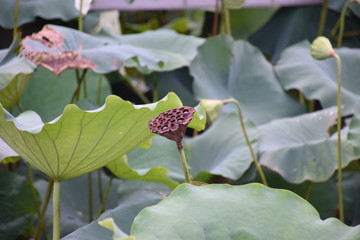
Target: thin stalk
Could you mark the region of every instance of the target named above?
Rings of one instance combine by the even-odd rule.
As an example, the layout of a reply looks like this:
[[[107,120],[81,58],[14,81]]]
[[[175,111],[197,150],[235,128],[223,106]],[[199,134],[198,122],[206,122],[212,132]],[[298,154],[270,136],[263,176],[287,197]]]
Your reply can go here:
[[[315,109],[315,100],[310,100],[308,103],[308,112],[313,112]]]
[[[100,105],[101,101],[101,94],[102,78],[103,75],[102,74],[98,74],[98,81],[97,96],[97,105]]]
[[[225,28],[225,34],[232,36],[230,35],[232,35],[231,31],[231,27],[229,13],[229,8],[228,10],[226,2],[225,0],[221,0],[222,4],[222,12],[223,16],[222,17],[222,21],[224,25],[223,25]]]
[[[131,81],[128,76],[123,76],[123,78],[128,85],[139,98],[145,103],[151,103],[151,101],[137,88],[131,83]]]
[[[34,181],[32,168],[30,164],[28,164],[28,174],[29,180],[31,184],[31,189],[33,198],[35,205],[36,210],[39,218],[40,218],[40,209],[39,205],[37,201],[37,196],[36,191],[34,185]]]
[[[212,32],[212,36],[216,36],[218,33],[219,16],[219,8],[220,0],[216,0],[214,15],[213,23]]]
[[[13,30],[13,39],[15,39],[17,35],[18,31],[18,22],[19,8],[19,4],[20,6],[19,1],[21,0],[16,0],[15,5],[14,20],[13,25],[14,23]]]
[[[158,76],[157,72],[154,72],[153,75],[153,102],[159,101],[158,100]]]
[[[39,222],[35,232],[34,240],[40,240],[43,232],[45,230],[44,225],[44,218],[48,205],[49,201],[50,203],[51,194],[53,189],[54,183],[53,179],[49,180],[46,192],[45,197],[42,208],[40,213]],[[46,237],[46,234],[45,235]]]
[[[83,81],[84,81],[86,73],[87,73],[87,69],[83,70],[83,72],[81,76],[80,75],[79,71],[77,68],[75,72],[76,73],[77,85],[77,87],[71,99],[71,103],[74,103],[80,99],[81,86]]]
[[[191,180],[189,171],[186,159],[184,148],[182,143],[181,142],[177,142],[177,145],[179,153],[182,166],[184,172],[185,180],[186,183],[191,183]]]
[[[87,82],[85,77],[83,80],[83,86],[84,96],[86,99],[88,95],[87,92]]]
[[[82,12],[83,4],[83,0],[81,0],[80,3],[80,11],[78,19],[78,30],[81,32],[83,32],[83,16]]]
[[[322,36],[324,35],[324,31],[327,15],[328,4],[328,0],[323,0],[321,11],[320,19],[318,29],[317,36]]]
[[[337,42],[337,48],[340,48],[342,44],[342,40],[344,31],[345,19],[345,14],[349,4],[352,0],[347,0],[349,1],[346,1],[344,5],[341,13],[340,17],[339,21],[340,20],[339,24],[340,24],[339,28],[339,32]]]
[[[252,157],[254,163],[256,167],[261,179],[263,184],[267,186],[268,186],[268,184],[264,173],[259,163],[255,153],[253,149],[249,138],[247,132],[244,121],[241,109],[241,106],[239,102],[235,99],[231,98],[232,99],[225,100],[224,103],[234,103],[236,106],[239,114],[239,118],[242,130],[247,144]]]
[[[101,201],[100,205],[96,218],[97,218],[103,213],[105,208],[105,204],[107,199],[112,185],[113,179],[114,178],[112,174],[106,188],[105,193]]]
[[[338,147],[337,151],[338,163],[338,192],[339,212],[339,216],[341,221],[344,222],[344,211],[343,200],[342,179],[342,158],[341,131],[341,120],[342,122],[341,114],[342,116],[341,107],[342,102],[341,89],[342,76],[341,66],[341,62],[340,57],[336,54],[334,54],[337,64],[337,78],[338,82],[337,91],[337,143]]]
[[[101,173],[101,169],[99,169],[97,170],[98,178],[98,182],[99,196],[100,202],[102,201],[103,197],[103,191],[102,180]]]
[[[60,238],[60,226],[61,228],[60,221],[60,191],[61,185],[59,180],[54,180],[53,195],[53,240],[59,240]]]
[[[309,201],[311,194],[313,186],[313,182],[309,181],[307,183],[305,196],[305,200]]]
[[[90,223],[93,219],[93,202],[92,195],[93,197],[92,186],[92,173],[90,173],[92,172],[88,173],[88,197],[89,207],[88,205],[89,209],[89,221]]]

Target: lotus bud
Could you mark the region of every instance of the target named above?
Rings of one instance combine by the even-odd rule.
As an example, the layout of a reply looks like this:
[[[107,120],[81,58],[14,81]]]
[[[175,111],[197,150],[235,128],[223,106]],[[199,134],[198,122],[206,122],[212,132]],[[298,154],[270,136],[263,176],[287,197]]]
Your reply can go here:
[[[210,119],[210,122],[214,122],[215,120],[218,116],[224,104],[224,102],[223,100],[207,99],[201,99],[200,102],[201,105],[205,110],[209,119]]]
[[[326,59],[330,57],[334,57],[336,53],[334,51],[332,46],[330,42],[326,37],[321,36],[319,37],[318,37],[312,42],[311,47],[311,54],[314,59],[321,60]]]

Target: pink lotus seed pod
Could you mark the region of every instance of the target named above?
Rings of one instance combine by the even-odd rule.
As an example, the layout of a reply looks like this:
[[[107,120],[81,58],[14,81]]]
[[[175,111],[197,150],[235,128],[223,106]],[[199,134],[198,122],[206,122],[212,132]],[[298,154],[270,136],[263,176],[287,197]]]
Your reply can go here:
[[[195,112],[195,108],[184,106],[183,107],[171,109],[158,115],[158,116],[151,120],[148,125],[151,132],[156,133],[167,138],[176,142],[178,146],[182,146],[181,142],[185,134],[187,126],[193,117]]]

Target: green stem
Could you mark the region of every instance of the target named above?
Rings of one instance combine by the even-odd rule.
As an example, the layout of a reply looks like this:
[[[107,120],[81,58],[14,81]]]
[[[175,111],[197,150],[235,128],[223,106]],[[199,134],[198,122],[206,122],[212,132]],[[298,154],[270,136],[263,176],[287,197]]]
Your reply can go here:
[[[97,105],[100,105],[101,103],[101,94],[102,78],[103,75],[102,74],[98,74],[98,81],[97,96]]]
[[[90,223],[93,219],[93,202],[92,195],[93,197],[92,188],[92,173],[90,173],[92,172],[88,173],[88,195],[89,207],[88,205],[89,209],[89,221]]]
[[[15,5],[14,19],[13,34],[13,39],[15,39],[18,32],[18,23],[19,7],[19,1],[21,0],[16,0]]]
[[[99,169],[97,170],[98,178],[98,182],[99,196],[100,202],[102,201],[103,197],[103,191],[102,180],[101,169]]]
[[[149,99],[137,88],[132,84],[130,78],[127,76],[122,76],[125,81],[128,85],[139,98],[145,103],[151,103]]]
[[[309,201],[311,194],[313,186],[313,182],[309,181],[307,183],[305,196],[305,200]]]
[[[83,32],[83,16],[82,12],[83,4],[83,0],[81,0],[80,3],[80,8],[78,20],[78,30],[81,32]]]
[[[328,0],[323,0],[321,11],[320,19],[319,23],[317,36],[321,36],[323,35],[327,16],[328,6]]]
[[[177,142],[177,145],[180,156],[180,158],[182,166],[184,172],[185,180],[186,183],[191,183],[191,180],[189,171],[186,159],[185,152],[183,146],[183,145],[180,140],[180,142]]]
[[[341,134],[341,124],[342,120],[341,115],[342,115],[341,108],[342,103],[341,88],[342,77],[341,62],[340,57],[336,54],[332,55],[335,57],[337,64],[337,80],[338,84],[337,89],[337,143],[338,147],[337,151],[338,165],[338,190],[339,212],[339,216],[341,221],[344,222],[344,211],[343,200],[342,179],[342,155]]]
[[[31,189],[37,213],[40,219],[40,209],[37,199],[38,201],[36,191],[34,185],[34,181],[32,167],[29,163],[28,166],[28,174],[29,180],[31,184]]]
[[[106,188],[105,193],[101,201],[101,202],[96,218],[97,218],[103,213],[105,208],[105,204],[109,194],[112,184],[114,176],[112,174]]]
[[[87,69],[83,70],[83,72],[81,76],[80,77],[80,73],[78,69],[75,70],[77,82],[77,87],[71,99],[71,103],[74,103],[80,99],[81,87],[83,81],[84,81],[87,71]]]
[[[340,20],[339,32],[337,42],[337,48],[340,48],[342,44],[343,32],[344,34],[345,17],[346,11],[349,4],[352,0],[347,0],[349,1],[346,1],[344,5],[341,13],[340,17],[339,21]]]
[[[221,0],[222,2],[222,15],[223,13],[222,19],[223,25],[225,28],[225,34],[232,36],[230,35],[232,35],[231,31],[231,27],[229,13],[229,8],[228,10],[226,2],[225,0]]]
[[[41,238],[42,233],[44,229],[44,218],[48,205],[48,204],[50,201],[50,199],[54,184],[54,182],[51,178],[51,180],[49,180],[46,192],[45,197],[42,208],[40,213],[39,222],[35,232],[35,240],[40,240]]]
[[[268,184],[264,173],[259,163],[255,153],[252,147],[251,142],[248,136],[244,121],[241,109],[241,106],[239,102],[235,99],[231,98],[232,99],[225,100],[224,103],[234,103],[236,106],[239,114],[239,118],[242,130],[247,144],[252,157],[254,163],[256,167],[261,179],[263,184],[267,186],[268,186]]]
[[[54,181],[53,194],[53,240],[59,240],[60,238],[60,226],[61,228],[60,221],[60,187],[61,189],[60,181],[55,179]]]
[[[158,100],[158,76],[157,72],[154,72],[153,75],[153,102],[159,101]]]

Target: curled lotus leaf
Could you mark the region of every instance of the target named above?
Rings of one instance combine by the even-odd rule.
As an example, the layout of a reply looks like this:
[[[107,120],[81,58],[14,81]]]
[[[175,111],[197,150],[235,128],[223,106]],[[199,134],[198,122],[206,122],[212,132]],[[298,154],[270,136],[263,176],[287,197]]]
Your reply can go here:
[[[58,75],[67,69],[71,68],[82,69],[91,69],[98,73],[107,73],[115,71],[124,66],[131,67],[138,67],[141,71],[146,72],[154,70],[159,71],[167,71],[189,65],[194,56],[195,48],[200,45],[203,41],[199,38],[183,36],[170,31],[156,31],[146,34],[135,34],[125,37],[97,37],[69,28],[52,25],[45,25],[42,30],[29,36],[22,40],[21,54],[31,61],[52,71]],[[159,45],[158,41],[153,41],[159,38],[158,33],[166,39],[160,43],[167,46],[176,45],[168,49],[162,49],[154,45],[150,46],[146,42],[150,39],[154,42]],[[185,51],[183,45],[189,46],[192,52]],[[174,41],[177,37],[181,40]]]
[[[19,26],[27,23],[35,21],[36,17],[40,17],[44,19],[61,19],[65,21],[71,20],[79,15],[79,11],[75,7],[74,0],[64,0],[60,1],[56,0],[19,0],[19,5],[18,24]],[[14,14],[16,5],[16,1],[10,0],[1,0],[0,16],[2,16],[0,19],[0,26],[8,29],[12,29],[14,24]]]
[[[0,50],[0,102],[5,108],[9,109],[18,103],[19,99],[23,92],[27,83],[29,78],[29,74],[33,72],[35,65],[29,61],[24,58],[17,56],[14,51],[18,44],[18,39],[16,38],[8,49]]]
[[[0,107],[0,137],[24,159],[54,179],[61,180],[72,178],[97,169],[120,157],[132,149],[150,139],[152,135],[148,128],[148,122],[161,112],[183,105],[175,93],[169,93],[166,97],[155,103],[143,105],[135,105],[116,96],[108,96],[104,105],[96,110],[85,111],[72,104],[66,106],[62,115],[50,122],[44,124],[35,112],[28,111],[15,118],[4,109]]]

